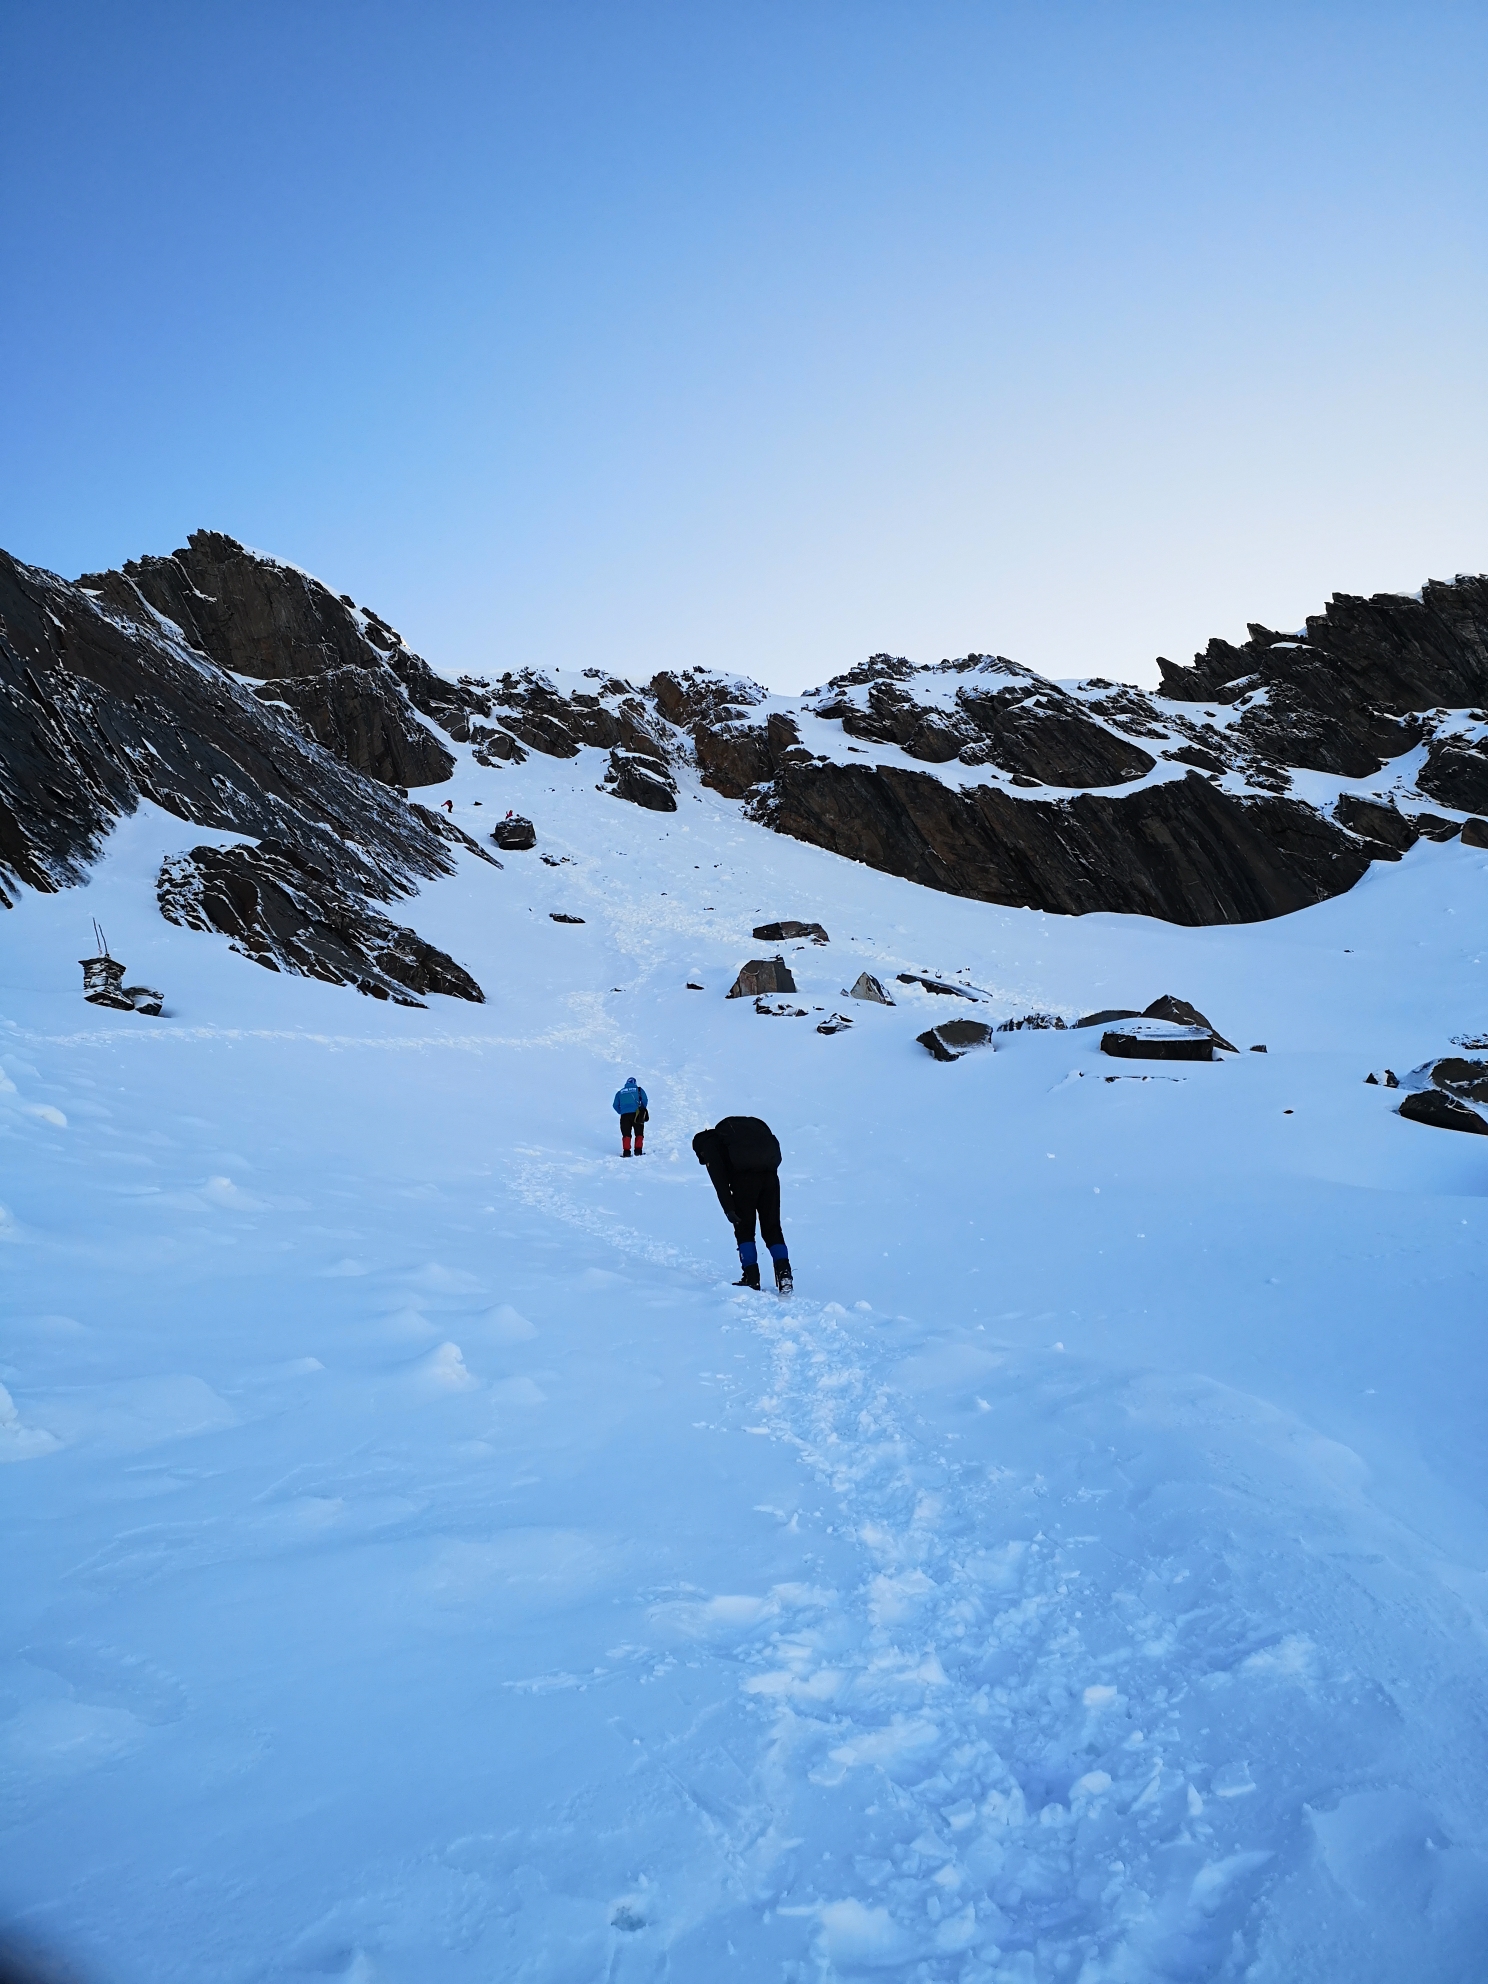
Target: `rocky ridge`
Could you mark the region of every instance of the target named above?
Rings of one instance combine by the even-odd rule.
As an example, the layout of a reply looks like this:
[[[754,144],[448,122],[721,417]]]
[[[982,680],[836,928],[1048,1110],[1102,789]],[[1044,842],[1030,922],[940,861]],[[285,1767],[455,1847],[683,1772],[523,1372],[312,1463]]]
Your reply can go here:
[[[1185,669],[1162,659],[1158,694],[1101,679],[1059,685],[1002,656],[976,653],[922,667],[883,653],[794,699],[703,669],[658,672],[644,687],[591,667],[568,693],[532,668],[449,680],[430,667],[381,616],[292,566],[204,530],[175,552],[69,583],[0,555],[0,693],[6,712],[0,770],[0,893],[80,882],[114,820],[146,797],[194,823],[241,832],[269,851],[233,878],[274,906],[272,940],[227,918],[224,876],[164,890],[258,958],[387,991],[404,982],[375,963],[391,941],[372,918],[350,957],[308,930],[351,931],[357,904],[391,900],[450,867],[451,844],[475,844],[406,791],[448,778],[460,747],[495,775],[536,753],[567,760],[594,749],[599,793],[662,812],[676,809],[680,778],[695,777],[768,827],[941,891],[1060,912],[1125,911],[1191,924],[1261,920],[1347,890],[1375,859],[1399,859],[1423,834],[1447,838],[1488,802],[1488,579],[1428,584],[1416,597],[1336,598],[1292,636],[1252,625],[1244,645],[1214,641]]]
[[[640,691],[591,670],[597,690],[566,699],[534,673],[465,683],[490,701],[488,714],[536,748],[570,756],[586,743],[610,745],[618,721],[633,726],[624,748],[686,767],[768,827],[928,886],[979,899],[1069,913],[1123,910],[1191,924],[1256,920],[1288,912],[1349,889],[1375,859],[1397,859],[1422,837],[1451,838],[1463,824],[1432,809],[1488,810],[1488,579],[1467,576],[1412,597],[1338,597],[1292,637],[1255,626],[1241,648],[1213,640],[1186,670],[1162,659],[1160,694],[1098,678],[1058,685],[999,655],[972,654],[925,667],[882,653],[799,698],[774,697],[754,683],[701,670],[659,673]],[[623,797],[640,797],[615,780],[613,762],[605,784]]]

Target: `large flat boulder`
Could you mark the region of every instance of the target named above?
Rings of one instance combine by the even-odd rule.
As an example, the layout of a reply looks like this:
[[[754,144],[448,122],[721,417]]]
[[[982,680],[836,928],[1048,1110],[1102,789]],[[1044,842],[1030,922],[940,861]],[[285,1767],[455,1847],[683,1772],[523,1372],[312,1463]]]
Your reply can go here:
[[[757,941],[778,942],[789,940],[808,939],[818,944],[829,943],[828,933],[820,923],[788,919],[755,927],[751,934]]]
[[[1180,1026],[1139,1018],[1104,1032],[1100,1045],[1101,1052],[1114,1058],[1173,1061],[1213,1061],[1216,1053],[1215,1040],[1207,1028],[1196,1026]]]

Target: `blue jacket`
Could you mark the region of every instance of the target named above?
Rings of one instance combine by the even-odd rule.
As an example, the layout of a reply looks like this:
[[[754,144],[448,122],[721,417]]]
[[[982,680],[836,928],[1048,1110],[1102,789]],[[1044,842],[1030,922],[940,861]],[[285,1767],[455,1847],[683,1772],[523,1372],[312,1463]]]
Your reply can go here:
[[[648,1106],[647,1092],[632,1080],[616,1093],[613,1102],[613,1108],[617,1114],[631,1113]]]

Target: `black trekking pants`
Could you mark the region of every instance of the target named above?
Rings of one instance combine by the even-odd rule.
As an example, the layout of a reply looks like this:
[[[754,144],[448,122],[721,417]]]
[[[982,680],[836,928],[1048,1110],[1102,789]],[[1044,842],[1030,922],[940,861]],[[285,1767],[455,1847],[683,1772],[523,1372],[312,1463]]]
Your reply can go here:
[[[757,1215],[761,1237],[767,1247],[784,1246],[780,1218],[780,1187],[778,1171],[773,1170],[735,1170],[730,1181],[734,1208],[733,1225],[736,1241],[741,1245],[753,1242]]]

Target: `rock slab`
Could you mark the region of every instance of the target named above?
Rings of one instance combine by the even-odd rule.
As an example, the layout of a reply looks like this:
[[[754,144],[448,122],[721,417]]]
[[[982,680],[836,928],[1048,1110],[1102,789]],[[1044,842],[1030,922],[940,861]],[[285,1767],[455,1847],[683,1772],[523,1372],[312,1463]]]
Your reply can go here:
[[[744,997],[755,998],[798,991],[792,974],[781,958],[748,961],[740,970],[734,984],[726,996],[730,999]]]
[[[1215,1057],[1215,1043],[1207,1031],[1195,1027],[1161,1032],[1132,1029],[1114,1030],[1103,1033],[1099,1051],[1115,1058],[1174,1061],[1212,1061]]]
[[[1488,1120],[1468,1103],[1449,1093],[1433,1088],[1406,1094],[1397,1113],[1406,1120],[1452,1130],[1488,1135]]]

